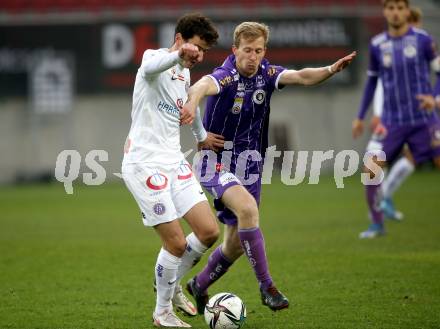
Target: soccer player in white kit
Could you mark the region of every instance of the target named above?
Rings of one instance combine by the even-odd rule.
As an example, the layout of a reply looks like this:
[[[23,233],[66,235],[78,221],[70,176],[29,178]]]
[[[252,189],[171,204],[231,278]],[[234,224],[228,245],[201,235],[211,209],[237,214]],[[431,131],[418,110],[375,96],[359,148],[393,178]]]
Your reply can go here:
[[[173,303],[190,315],[196,315],[196,309],[183,294],[179,283],[184,274],[195,265],[210,246],[216,241],[219,234],[219,228],[202,189],[181,151],[180,138],[180,125],[194,122],[192,128],[197,141],[205,148],[216,149],[223,146],[223,141],[221,136],[206,132],[203,128],[199,113],[189,113],[190,118],[181,123],[180,111],[187,99],[187,91],[190,85],[190,76],[189,69],[203,60],[204,53],[218,40],[218,34],[211,21],[200,14],[188,14],[179,19],[176,26],[174,44],[168,49],[146,50],[136,76],[133,96],[132,113],[132,124],[125,144],[122,171],[123,179],[141,209],[143,222],[145,226],[153,227],[160,237],[162,244],[155,267],[155,276],[157,293],[153,321],[154,325],[160,327],[192,327],[177,317],[173,311]],[[179,222],[178,218],[184,218],[193,231],[186,238]]]

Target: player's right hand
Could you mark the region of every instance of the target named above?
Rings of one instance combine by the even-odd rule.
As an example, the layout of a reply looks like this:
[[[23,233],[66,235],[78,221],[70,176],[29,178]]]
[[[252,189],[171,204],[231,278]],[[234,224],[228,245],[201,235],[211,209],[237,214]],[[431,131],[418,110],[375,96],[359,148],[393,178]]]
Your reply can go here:
[[[373,115],[370,122],[370,129],[373,133],[374,132],[376,128],[380,123],[381,125],[381,118],[379,116],[375,115]]]
[[[379,122],[378,124],[373,131],[373,134],[382,138],[384,138],[387,134],[388,133],[387,128],[381,123],[383,122]]]
[[[419,108],[423,110],[425,110],[429,112],[433,111],[435,108],[436,104],[435,100],[433,96],[429,94],[418,94],[417,96],[416,94],[416,99],[419,100]]]
[[[181,58],[183,62],[182,65],[187,68],[191,68],[196,63],[199,56],[199,48],[196,46],[190,43],[184,43],[180,48],[178,54],[180,58]]]
[[[362,135],[363,131],[363,121],[357,118],[353,121],[352,126],[352,135],[354,139],[355,139]]]
[[[217,152],[224,147],[224,137],[221,135],[216,134],[209,132],[208,133],[207,138],[202,142],[198,142],[198,150],[205,149],[209,149],[214,151]]]
[[[180,110],[180,125],[184,125],[186,124],[190,125],[192,124],[195,117],[196,106],[193,105],[189,102],[183,105],[183,106]]]

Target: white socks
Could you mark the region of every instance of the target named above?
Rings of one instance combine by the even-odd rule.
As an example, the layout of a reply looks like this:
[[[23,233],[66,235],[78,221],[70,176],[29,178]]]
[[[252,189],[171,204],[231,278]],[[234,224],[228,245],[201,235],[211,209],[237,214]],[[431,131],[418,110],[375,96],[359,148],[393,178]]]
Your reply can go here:
[[[196,236],[193,232],[186,237],[187,245],[186,249],[184,253],[181,258],[182,261],[178,269],[177,274],[177,279],[178,281],[176,285],[176,289],[180,282],[180,279],[193,267],[198,263],[203,255],[208,249]]]
[[[402,157],[392,166],[382,185],[383,194],[384,198],[391,198],[394,193],[401,185],[406,178],[413,172],[415,168],[411,161],[409,161],[406,157]]]
[[[161,249],[158,256],[155,269],[156,287],[157,292],[156,297],[156,304],[155,313],[160,314],[166,310],[172,310],[172,300],[175,290],[179,284],[180,279],[195,265],[196,265],[208,248],[200,242],[194,233],[190,233],[186,238],[187,246],[185,251],[181,258],[175,256],[162,248]]]
[[[172,310],[172,305],[171,300],[173,296],[176,284],[177,274],[178,269],[182,261],[181,258],[177,257],[173,255],[164,249],[162,247],[158,256],[156,265],[155,269],[156,287],[157,291],[156,296],[156,304],[155,313],[160,314],[166,310]]]

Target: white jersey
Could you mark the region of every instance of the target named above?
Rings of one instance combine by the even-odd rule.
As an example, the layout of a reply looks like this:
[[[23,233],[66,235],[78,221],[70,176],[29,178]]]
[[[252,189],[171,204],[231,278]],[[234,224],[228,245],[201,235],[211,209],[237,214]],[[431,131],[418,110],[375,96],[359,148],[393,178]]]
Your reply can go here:
[[[132,122],[124,149],[123,165],[137,163],[174,164],[182,161],[184,157],[181,151],[180,138],[180,110],[187,100],[187,91],[190,85],[190,75],[189,70],[181,65],[177,51],[170,53],[167,49],[145,50],[140,68],[138,70],[134,88],[131,118]]]

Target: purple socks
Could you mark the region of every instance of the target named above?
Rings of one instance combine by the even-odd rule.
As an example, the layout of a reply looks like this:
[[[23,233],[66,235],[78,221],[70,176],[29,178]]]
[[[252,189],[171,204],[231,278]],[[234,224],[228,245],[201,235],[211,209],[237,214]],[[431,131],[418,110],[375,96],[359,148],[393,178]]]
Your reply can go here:
[[[205,291],[210,285],[216,281],[227,272],[228,268],[232,265],[232,262],[227,259],[223,254],[221,250],[221,245],[215,249],[209,257],[207,264],[203,270],[197,276],[196,282],[198,287],[201,291]]]
[[[266,289],[272,285],[272,279],[269,273],[265,249],[264,239],[261,231],[258,227],[250,229],[239,229],[238,232],[243,249],[250,263],[254,270],[256,277],[259,282],[261,288]]]
[[[374,224],[378,224],[382,225],[383,223],[383,216],[382,212],[380,208],[381,196],[381,185],[366,185],[366,193],[367,201],[369,209],[371,215],[371,219]]]
[[[272,279],[269,273],[265,249],[264,239],[260,229],[256,228],[239,230],[238,232],[242,247],[255,273],[261,288],[266,289],[272,285]],[[218,246],[210,256],[207,264],[203,270],[197,275],[196,282],[200,291],[205,291],[213,283],[226,273],[228,269],[233,263],[224,256],[221,250],[221,246]]]

